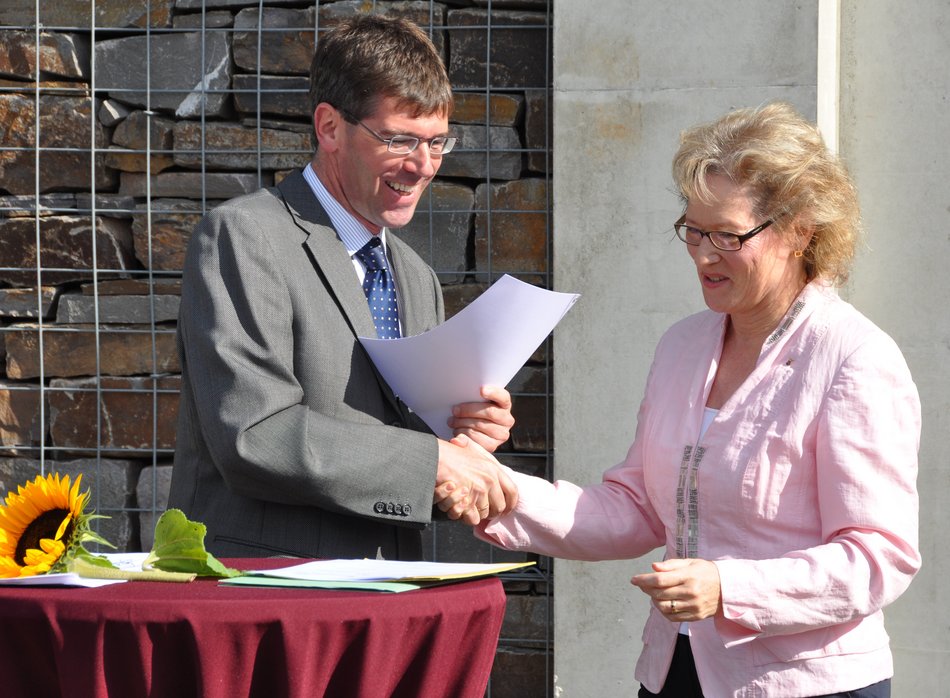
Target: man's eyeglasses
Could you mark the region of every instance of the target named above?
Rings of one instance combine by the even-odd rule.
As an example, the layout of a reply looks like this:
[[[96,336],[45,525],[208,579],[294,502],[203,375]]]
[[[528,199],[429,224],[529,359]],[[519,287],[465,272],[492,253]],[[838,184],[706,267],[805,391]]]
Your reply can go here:
[[[719,231],[704,231],[691,226],[685,225],[685,214],[673,226],[678,237],[686,244],[696,246],[700,245],[703,237],[708,237],[710,241],[717,249],[725,251],[739,251],[744,243],[772,225],[774,221],[770,219],[746,233],[741,234]]]
[[[386,143],[389,152],[400,155],[407,155],[415,151],[421,142],[428,145],[430,156],[439,157],[452,151],[458,141],[458,137],[444,136],[438,136],[428,139],[422,139],[412,136],[399,134],[386,138],[376,132],[360,120],[356,119],[350,112],[340,110],[348,120],[360,126],[380,142]]]

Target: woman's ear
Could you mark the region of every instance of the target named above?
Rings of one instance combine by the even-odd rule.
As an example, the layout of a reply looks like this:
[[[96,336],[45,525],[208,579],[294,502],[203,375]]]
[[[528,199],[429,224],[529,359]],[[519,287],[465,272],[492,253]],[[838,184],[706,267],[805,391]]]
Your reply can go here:
[[[812,240],[814,233],[814,228],[810,223],[809,225],[797,228],[797,237],[799,241],[797,248],[798,249],[803,251],[808,248]]]
[[[788,222],[788,239],[791,247],[795,252],[795,257],[800,257],[812,240],[814,233],[814,225],[805,215],[799,214]]]

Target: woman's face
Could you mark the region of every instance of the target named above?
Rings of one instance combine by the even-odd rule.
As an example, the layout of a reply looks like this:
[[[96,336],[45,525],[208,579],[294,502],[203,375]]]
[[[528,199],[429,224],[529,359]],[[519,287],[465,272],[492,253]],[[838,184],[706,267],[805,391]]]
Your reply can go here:
[[[771,226],[744,243],[740,250],[730,251],[718,250],[705,235],[698,246],[688,245],[687,249],[695,264],[706,304],[712,310],[729,314],[735,324],[761,325],[770,330],[783,315],[806,283],[803,260],[794,256],[795,251],[775,226]],[[713,196],[712,204],[690,199],[685,212],[685,224],[705,231],[719,231],[743,234],[766,222],[755,215],[748,187],[737,185],[724,175],[710,175],[706,182]]]

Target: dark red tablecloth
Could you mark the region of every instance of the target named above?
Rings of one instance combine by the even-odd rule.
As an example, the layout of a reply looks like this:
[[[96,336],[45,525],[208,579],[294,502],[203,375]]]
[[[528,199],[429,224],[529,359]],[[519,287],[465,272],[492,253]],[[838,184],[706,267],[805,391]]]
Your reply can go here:
[[[238,698],[243,696],[380,698],[389,696],[462,698],[484,696],[504,613],[505,596],[499,579],[486,578],[398,594],[282,588],[223,587],[214,580],[179,583],[130,582],[98,588],[0,587],[0,695],[10,698],[81,697],[165,697]],[[285,559],[223,561],[240,569],[260,569],[295,564]]]

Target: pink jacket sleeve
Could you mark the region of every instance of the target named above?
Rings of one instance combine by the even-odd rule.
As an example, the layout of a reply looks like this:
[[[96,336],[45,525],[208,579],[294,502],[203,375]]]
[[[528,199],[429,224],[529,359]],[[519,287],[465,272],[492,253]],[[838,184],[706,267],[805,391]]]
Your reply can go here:
[[[664,528],[646,497],[636,439],[625,460],[605,473],[601,484],[582,488],[567,481],[549,482],[539,478],[511,472],[519,491],[519,502],[514,512],[480,525],[474,532],[479,538],[508,549],[528,550],[555,557],[587,561],[635,558],[664,543]]]

